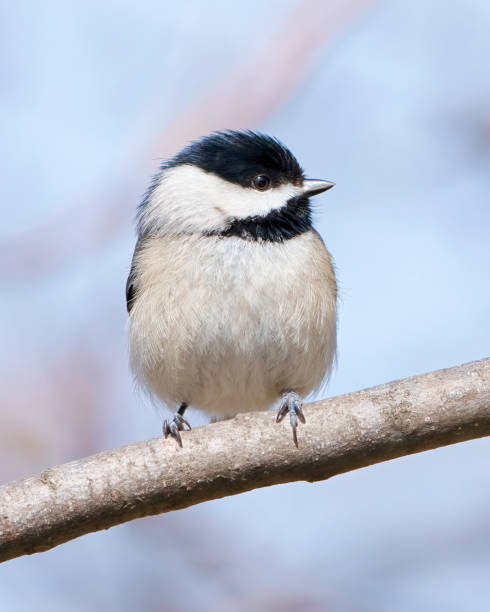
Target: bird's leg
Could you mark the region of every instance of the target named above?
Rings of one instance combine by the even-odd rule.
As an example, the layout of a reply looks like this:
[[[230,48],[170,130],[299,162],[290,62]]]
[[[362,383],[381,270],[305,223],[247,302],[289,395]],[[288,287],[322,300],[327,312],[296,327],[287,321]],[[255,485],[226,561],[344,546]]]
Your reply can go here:
[[[297,433],[298,418],[303,424],[306,422],[302,409],[302,401],[299,395],[294,390],[287,390],[282,393],[282,398],[276,418],[276,422],[281,422],[285,416],[289,413],[293,436],[293,441],[298,448]]]
[[[185,425],[191,431],[191,426],[183,416],[187,407],[187,403],[183,402],[171,420],[165,419],[163,425],[163,434],[166,439],[169,435],[176,440],[180,447],[182,447],[182,441],[181,436],[179,432],[185,430]]]

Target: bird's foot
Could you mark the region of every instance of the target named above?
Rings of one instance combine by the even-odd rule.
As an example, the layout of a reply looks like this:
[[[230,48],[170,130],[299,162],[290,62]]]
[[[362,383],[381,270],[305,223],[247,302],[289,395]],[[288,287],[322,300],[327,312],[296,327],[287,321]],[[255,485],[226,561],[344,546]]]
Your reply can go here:
[[[169,436],[173,437],[176,440],[180,447],[182,447],[182,441],[180,431],[184,431],[185,429],[192,430],[191,426],[183,416],[184,411],[187,406],[183,403],[171,420],[165,419],[163,423],[163,434],[165,439]]]
[[[302,401],[299,395],[295,391],[287,390],[282,395],[282,400],[276,418],[276,422],[281,422],[285,416],[289,413],[293,436],[293,440],[297,448],[298,447],[297,432],[298,418],[301,423],[305,424],[306,420],[302,410]]]

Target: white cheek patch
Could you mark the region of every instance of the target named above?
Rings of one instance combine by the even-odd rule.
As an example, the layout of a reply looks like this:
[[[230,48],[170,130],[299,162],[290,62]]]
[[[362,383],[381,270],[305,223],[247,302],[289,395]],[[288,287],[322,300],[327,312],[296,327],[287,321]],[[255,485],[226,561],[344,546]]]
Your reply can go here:
[[[274,209],[278,209],[285,205],[288,200],[301,192],[301,189],[291,184],[286,184],[263,191],[239,186],[216,177],[220,184],[219,188],[217,189],[222,207],[230,217],[241,218],[252,216],[265,216]]]
[[[192,165],[181,165],[163,171],[160,182],[153,192],[147,207],[141,212],[140,227],[141,231],[158,230],[196,232],[223,229],[230,218],[244,218],[252,216],[264,216],[273,210],[281,208],[290,198],[300,195],[301,188],[291,184],[286,184],[262,192],[231,183],[217,176]]]

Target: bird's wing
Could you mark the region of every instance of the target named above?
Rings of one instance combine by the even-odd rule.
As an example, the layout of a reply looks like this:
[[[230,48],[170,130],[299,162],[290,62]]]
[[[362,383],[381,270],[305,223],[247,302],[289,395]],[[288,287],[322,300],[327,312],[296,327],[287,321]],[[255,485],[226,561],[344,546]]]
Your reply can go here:
[[[133,307],[136,294],[137,286],[136,263],[135,263],[137,255],[141,249],[142,244],[139,239],[136,244],[132,259],[130,271],[126,284],[126,301],[127,309],[128,315]]]
[[[127,310],[128,314],[129,314],[133,305],[135,291],[135,287],[133,275],[133,265],[132,267],[126,283],[126,300]]]

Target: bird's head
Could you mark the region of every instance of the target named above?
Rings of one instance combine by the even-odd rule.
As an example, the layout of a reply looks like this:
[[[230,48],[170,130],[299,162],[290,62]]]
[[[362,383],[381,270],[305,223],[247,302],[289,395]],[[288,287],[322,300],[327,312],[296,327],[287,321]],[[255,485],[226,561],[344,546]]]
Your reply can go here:
[[[335,184],[324,180],[306,179],[301,168],[293,154],[277,140],[269,136],[248,131],[227,131],[213,133],[191,144],[162,166],[138,211],[138,227],[140,236],[162,233],[178,234],[235,235],[245,238],[271,239],[268,234],[281,240],[294,230],[295,223],[302,231],[311,225],[310,197],[330,189]]]

